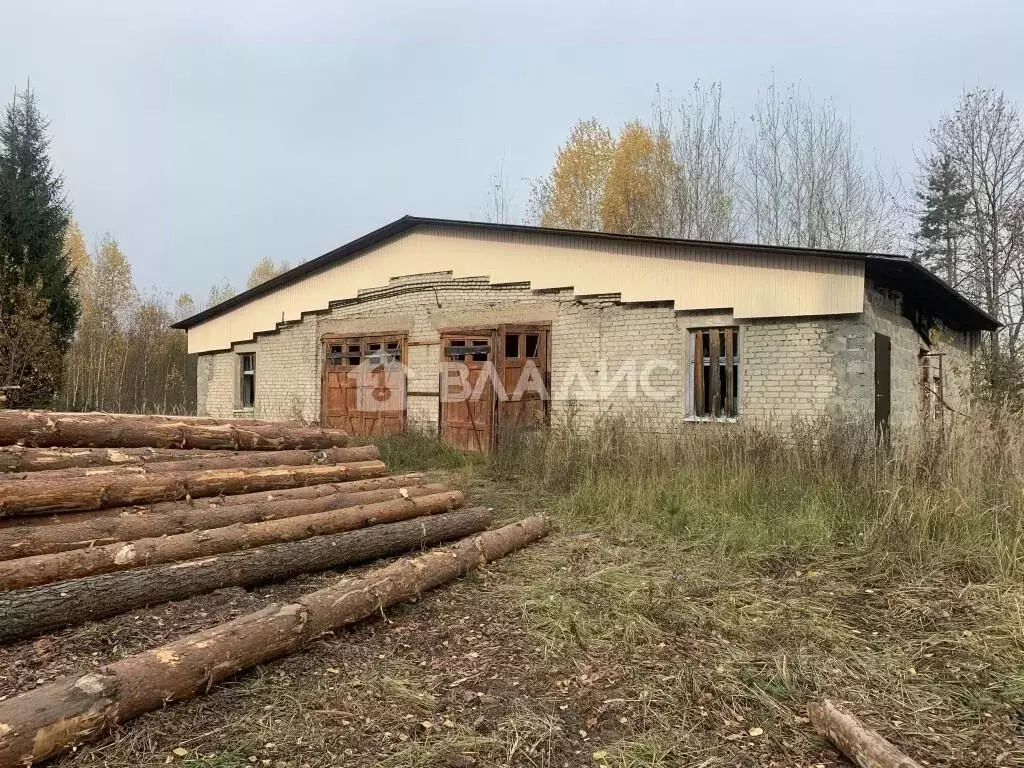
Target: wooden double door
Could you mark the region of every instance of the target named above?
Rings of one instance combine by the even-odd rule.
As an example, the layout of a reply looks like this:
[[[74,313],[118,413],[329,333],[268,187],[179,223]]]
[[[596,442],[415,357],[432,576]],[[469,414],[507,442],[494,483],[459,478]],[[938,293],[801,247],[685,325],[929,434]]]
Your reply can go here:
[[[440,387],[440,432],[444,443],[465,451],[489,452],[502,433],[541,425],[547,422],[549,410],[549,328],[541,326],[501,326],[496,328],[476,328],[446,331],[442,336],[441,354],[442,364]]]
[[[326,427],[342,429],[354,436],[383,435],[399,432],[405,428],[406,412],[406,337],[396,336],[343,337],[325,336],[323,340],[324,358],[322,385],[322,422]]]

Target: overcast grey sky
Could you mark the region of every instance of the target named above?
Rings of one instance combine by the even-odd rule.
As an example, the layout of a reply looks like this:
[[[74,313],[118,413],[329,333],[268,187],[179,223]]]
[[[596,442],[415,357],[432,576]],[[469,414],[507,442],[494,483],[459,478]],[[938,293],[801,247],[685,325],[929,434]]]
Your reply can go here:
[[[503,157],[506,175],[516,181],[516,215],[523,213],[528,189],[519,179],[544,174],[575,119],[594,116],[615,129],[631,117],[648,117],[655,86],[680,94],[698,79],[722,82],[726,107],[745,119],[759,87],[773,75],[778,83],[799,81],[818,98],[830,97],[852,117],[862,145],[884,165],[910,169],[930,127],[967,86],[995,86],[1024,102],[1024,2],[1017,0],[737,0],[726,2],[411,0],[287,2],[191,2],[0,0],[4,30],[0,47],[0,83],[8,92],[30,80],[52,124],[53,153],[90,246],[107,230],[122,243],[141,287],[205,296],[211,284],[227,278],[242,288],[250,266],[262,257],[306,260],[406,213],[481,219],[488,178]]]

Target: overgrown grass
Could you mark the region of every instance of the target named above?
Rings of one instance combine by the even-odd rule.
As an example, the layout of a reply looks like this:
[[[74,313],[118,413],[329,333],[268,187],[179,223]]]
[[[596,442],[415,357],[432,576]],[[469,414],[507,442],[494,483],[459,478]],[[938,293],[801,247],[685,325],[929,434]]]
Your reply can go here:
[[[715,550],[720,556],[761,561],[816,558],[834,554],[863,555],[874,570],[918,574],[937,569],[970,581],[1024,575],[1024,555],[1020,542],[1024,527],[1024,417],[1003,415],[998,419],[980,416],[958,423],[944,435],[923,434],[895,436],[888,447],[877,443],[870,427],[827,419],[797,425],[791,436],[737,425],[690,424],[668,435],[639,418],[609,418],[584,431],[571,423],[548,432],[506,436],[490,467],[498,478],[517,482],[522,488],[554,494],[557,514],[567,525],[601,530],[632,541],[645,537]]]
[[[436,436],[416,431],[409,431],[369,440],[378,446],[382,458],[391,473],[434,470],[455,470],[483,465],[484,457],[464,453],[441,443]]]
[[[660,436],[641,421],[619,418],[587,431],[570,427],[509,437],[492,457],[470,457],[443,447],[432,437],[401,435],[379,442],[392,471],[447,469],[438,478],[493,509],[499,521],[550,511],[560,528],[547,539],[407,604],[318,641],[306,652],[264,665],[196,699],[148,716],[59,763],[71,766],[177,765],[216,768],[250,765],[296,768],[355,766],[482,768],[509,766],[617,768],[840,765],[841,757],[806,721],[808,702],[832,698],[927,766],[1024,766],[1024,592],[1015,541],[1019,533],[1022,431],[1014,421],[963,424],[941,444],[923,436],[883,451],[859,428],[835,423],[804,424],[792,441],[752,430],[708,425]],[[70,673],[68,657],[105,662],[176,637],[184,626],[200,629],[333,581],[337,575],[324,574],[257,590],[214,593],[57,633],[49,646],[28,641],[0,652],[0,696]]]
[[[610,732],[592,758],[597,766],[821,764],[830,747],[816,739],[806,719],[807,703],[827,697],[840,702],[932,765],[1024,765],[1018,745],[1024,707],[1019,662],[1024,636],[1021,603],[1024,419],[979,417],[940,435],[894,436],[887,447],[876,443],[870,428],[827,420],[799,425],[790,437],[737,425],[700,424],[667,435],[642,419],[612,418],[586,430],[567,425],[547,432],[507,436],[488,467],[498,485],[513,483],[553,512],[564,535],[561,555],[517,596],[547,663],[614,670],[623,693],[605,700],[618,702],[625,719],[619,740]]]

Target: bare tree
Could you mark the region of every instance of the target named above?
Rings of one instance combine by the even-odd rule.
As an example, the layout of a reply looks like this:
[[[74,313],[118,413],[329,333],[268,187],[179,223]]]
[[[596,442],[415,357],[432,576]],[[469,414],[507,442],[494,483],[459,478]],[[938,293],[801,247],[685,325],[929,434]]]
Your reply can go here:
[[[1024,322],[1024,129],[1018,109],[1003,93],[987,89],[965,92],[953,113],[943,118],[931,134],[931,148],[935,156],[946,158],[962,182],[967,200],[962,226],[968,240],[965,271],[960,287],[1005,325],[1003,332],[992,337],[992,352],[998,355],[1002,344],[1011,356],[1018,354]]]
[[[552,181],[550,176],[527,179],[530,189],[527,204],[527,209],[524,224],[536,226],[542,226],[546,215],[551,206],[552,194]]]
[[[751,131],[743,148],[741,198],[746,237],[762,243],[837,249],[884,250],[894,247],[899,213],[882,173],[864,163],[853,136],[851,124],[840,115],[832,102],[816,103],[795,85],[782,92],[771,82],[758,99],[751,120]]]
[[[672,185],[672,205],[676,220],[673,234],[680,237],[723,241],[732,240],[737,233],[734,205],[737,195],[737,166],[738,138],[735,119],[723,117],[721,103],[721,86],[718,82],[706,86],[697,80],[687,98],[677,106],[658,88],[653,107],[653,128],[657,134],[670,140],[677,173]]]
[[[485,201],[485,220],[494,223],[510,223],[512,218],[512,210],[513,195],[507,178],[504,171],[504,158],[502,158],[488,180],[488,190]]]

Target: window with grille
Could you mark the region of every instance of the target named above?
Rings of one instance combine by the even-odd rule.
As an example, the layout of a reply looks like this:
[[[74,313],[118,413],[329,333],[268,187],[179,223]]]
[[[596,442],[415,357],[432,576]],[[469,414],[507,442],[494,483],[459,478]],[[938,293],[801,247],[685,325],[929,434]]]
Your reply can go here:
[[[239,403],[241,408],[246,409],[254,408],[255,400],[255,353],[244,353],[239,356],[240,384],[240,394]]]
[[[716,419],[737,417],[739,410],[739,372],[740,352],[738,327],[719,327],[715,328],[692,329],[690,335],[690,402],[689,415],[696,418]]]

